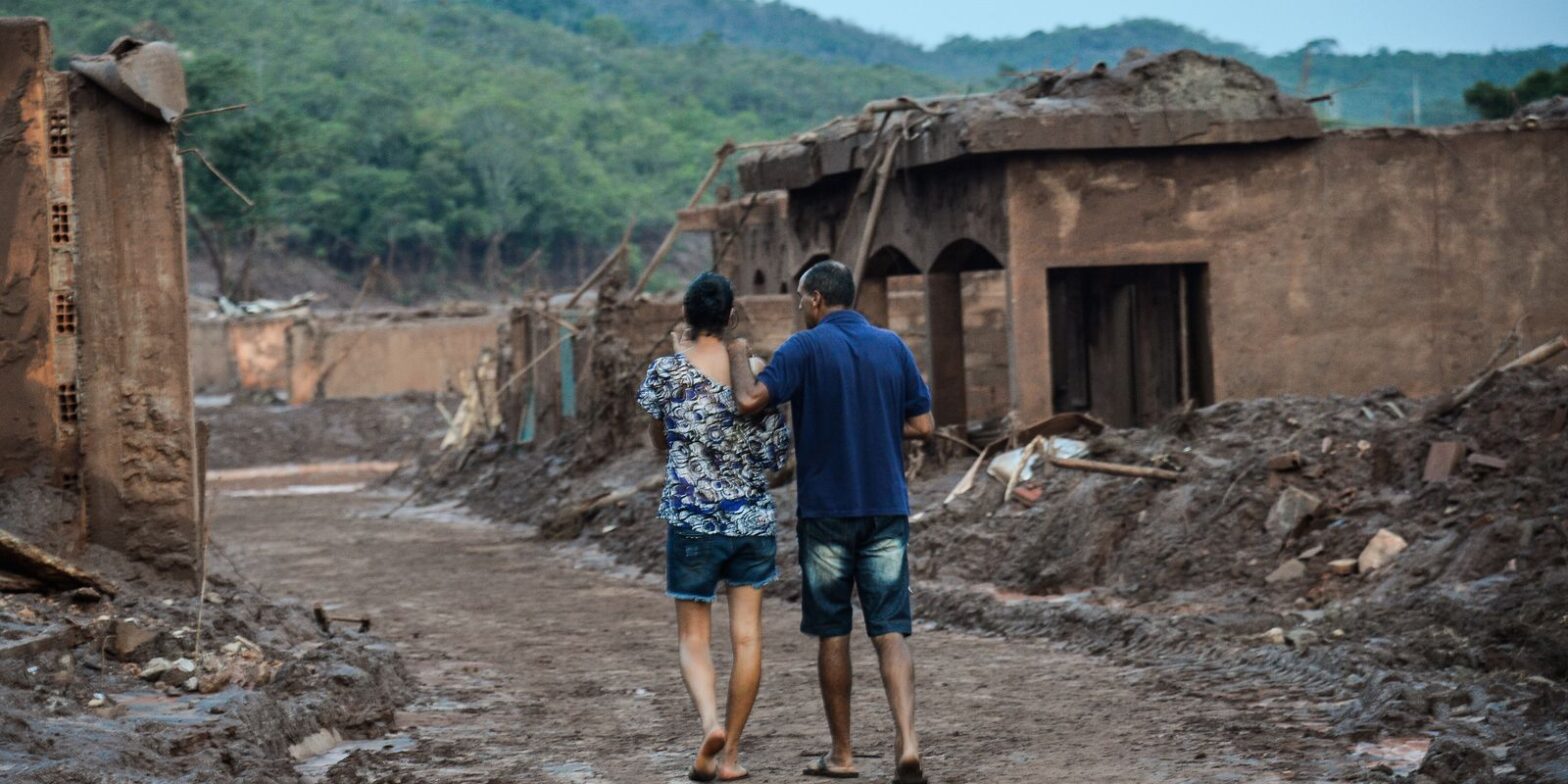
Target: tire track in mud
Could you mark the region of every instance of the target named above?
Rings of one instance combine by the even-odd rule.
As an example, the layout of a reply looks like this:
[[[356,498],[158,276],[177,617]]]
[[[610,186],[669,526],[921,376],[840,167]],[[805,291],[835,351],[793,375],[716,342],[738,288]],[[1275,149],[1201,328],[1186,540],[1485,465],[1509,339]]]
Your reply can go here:
[[[489,525],[445,507],[403,510],[384,520],[398,493],[365,492],[224,496],[215,506],[214,534],[250,579],[274,596],[324,602],[335,614],[372,616],[377,633],[396,643],[423,691],[396,719],[408,748],[385,753],[372,743],[327,774],[330,782],[392,777],[394,781],[681,782],[697,737],[696,721],[676,671],[673,610],[653,578],[614,570],[607,559],[580,548],[555,549],[532,539],[530,530]],[[1147,669],[1119,666],[1039,642],[926,630],[913,639],[920,682],[920,725],[934,782],[1269,782],[1325,779],[1316,759],[1333,750],[1291,716],[1290,706],[1192,694]],[[798,781],[806,756],[827,747],[816,689],[813,643],[796,631],[798,607],[771,599],[765,607],[765,680],[742,753],[755,781]],[[857,638],[855,724],[864,778],[884,781],[890,774],[891,730],[870,645]],[[726,650],[714,651],[721,674],[728,671]],[[716,606],[715,629],[723,629],[723,601]]]

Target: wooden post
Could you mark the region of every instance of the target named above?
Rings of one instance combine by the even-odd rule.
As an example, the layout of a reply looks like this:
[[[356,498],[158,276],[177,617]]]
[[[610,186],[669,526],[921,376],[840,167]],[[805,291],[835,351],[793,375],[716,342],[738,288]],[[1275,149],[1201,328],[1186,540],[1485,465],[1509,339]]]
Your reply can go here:
[[[651,277],[671,250],[680,233],[678,219],[672,226],[659,247],[651,258],[630,292],[630,296],[635,297],[644,290]],[[715,151],[714,161],[688,203],[686,209],[694,208],[701,200],[731,154],[735,151],[736,147],[733,141],[728,140]]]
[[[618,245],[595,269],[574,292],[562,309],[569,309],[576,305],[582,296],[605,275],[614,264],[626,251],[632,231],[636,223],[635,215],[629,222]]]
[[[874,238],[880,212],[894,160],[897,155],[899,145],[902,140],[902,133],[898,132],[893,136],[877,170],[877,180],[864,231],[861,235],[854,262],[854,280],[857,288],[864,277],[871,244]]]

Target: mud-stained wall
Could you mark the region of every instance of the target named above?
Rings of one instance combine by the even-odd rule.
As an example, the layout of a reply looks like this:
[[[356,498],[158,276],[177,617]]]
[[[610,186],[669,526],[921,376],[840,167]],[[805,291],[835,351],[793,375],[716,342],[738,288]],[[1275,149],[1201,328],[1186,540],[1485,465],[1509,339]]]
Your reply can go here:
[[[50,326],[49,299],[49,190],[46,172],[48,135],[45,117],[45,81],[52,55],[47,26],[39,19],[0,19],[0,144],[0,248],[5,252],[0,262],[0,402],[0,476],[24,474],[49,465],[55,430],[56,385],[49,352]]]
[[[185,239],[182,170],[171,127],[137,112],[79,76],[71,78],[71,129],[74,145],[74,191],[78,218],[81,405],[83,462],[89,538],[168,571],[195,575],[200,565],[197,462],[188,350]]]
[[[193,387],[196,393],[221,393],[233,391],[236,374],[227,346],[227,332],[225,322],[213,319],[192,318],[189,323],[190,359]]]
[[[487,317],[357,321],[329,319],[305,319],[294,321],[287,330],[287,366],[290,403],[303,403],[317,398],[374,397],[411,391],[432,393],[455,387],[459,374],[472,370],[483,348],[496,346],[498,330],[505,320],[502,316]],[[256,333],[255,357],[264,358],[268,331]]]
[[[291,384],[288,351],[288,334],[294,317],[233,320],[225,319],[194,319],[190,322],[192,375],[195,389],[202,393],[222,393],[246,390],[287,392]]]
[[[505,321],[501,315],[458,318],[387,318],[383,316],[343,316],[329,315],[234,319],[198,319],[191,321],[193,378],[200,392],[276,391],[297,405],[322,397],[371,397],[408,392],[441,392],[456,387],[457,374],[471,370],[483,348],[496,346],[498,327]]]
[[[1215,393],[1221,399],[1292,393],[1348,395],[1391,384],[1412,395],[1428,394],[1469,379],[1520,319],[1526,345],[1568,330],[1568,123],[1530,131],[1507,130],[1503,125],[1431,131],[1374,131],[1330,134],[1321,141],[1186,149],[1018,156],[1008,166],[1013,324],[1013,387],[1021,408],[1044,413],[1050,404],[1045,270],[1052,267],[1203,262],[1208,263]]]

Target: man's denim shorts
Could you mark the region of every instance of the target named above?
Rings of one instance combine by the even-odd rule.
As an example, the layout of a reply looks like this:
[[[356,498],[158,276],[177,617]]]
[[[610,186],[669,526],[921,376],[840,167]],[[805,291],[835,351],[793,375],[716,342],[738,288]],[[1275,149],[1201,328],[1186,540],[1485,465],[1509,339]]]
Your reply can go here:
[[[834,637],[849,634],[852,628],[851,592],[857,588],[868,636],[876,637],[891,633],[912,634],[912,616],[907,552],[909,525],[905,515],[843,518],[806,518],[798,521],[799,557],[802,573],[802,633],[819,637]]]
[[[728,585],[760,588],[777,579],[776,540],[773,535],[739,536],[687,533],[667,525],[666,570],[667,596],[681,600],[712,602],[716,598],[717,584],[722,578]]]

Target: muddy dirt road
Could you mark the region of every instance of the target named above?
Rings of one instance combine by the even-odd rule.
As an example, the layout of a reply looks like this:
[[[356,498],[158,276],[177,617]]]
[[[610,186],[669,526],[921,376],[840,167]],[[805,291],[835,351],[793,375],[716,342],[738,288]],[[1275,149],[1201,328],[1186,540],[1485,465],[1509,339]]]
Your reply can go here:
[[[330,777],[349,782],[348,769],[432,782],[680,782],[698,737],[695,716],[678,678],[672,608],[654,577],[619,572],[589,551],[555,549],[533,540],[528,529],[496,527],[447,508],[404,510],[384,519],[397,494],[323,481],[324,486],[223,491],[215,503],[214,537],[251,582],[273,597],[325,602],[338,615],[370,614],[377,633],[397,643],[423,690],[397,718],[398,736],[350,759]],[[1184,692],[1141,671],[1054,650],[1047,644],[928,631],[913,638],[920,682],[920,723],[933,782],[1266,782],[1316,779],[1278,749],[1259,757],[1247,737],[1283,719],[1258,706],[1236,705]],[[765,676],[742,758],[759,782],[799,782],[806,757],[827,747],[816,691],[813,643],[796,631],[798,607],[771,599],[765,609]],[[888,780],[891,732],[870,645],[857,638],[855,717],[865,781]]]

